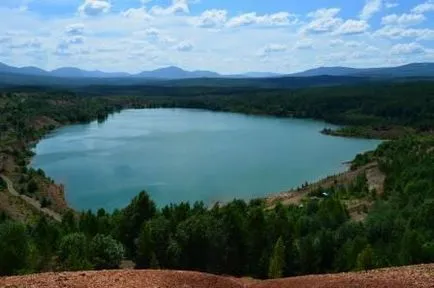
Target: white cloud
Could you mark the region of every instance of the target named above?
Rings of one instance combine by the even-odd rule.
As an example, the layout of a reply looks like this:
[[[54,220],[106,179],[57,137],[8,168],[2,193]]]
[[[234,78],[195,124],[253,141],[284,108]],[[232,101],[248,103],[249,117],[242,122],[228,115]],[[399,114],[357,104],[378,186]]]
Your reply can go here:
[[[424,40],[434,40],[434,29],[428,29],[428,19],[423,29],[410,29],[403,25],[389,24],[372,33],[361,33],[376,23],[357,18],[350,19],[342,17],[338,8],[322,9],[311,12],[307,18],[283,12],[264,14],[257,13],[235,14],[231,11],[210,8],[204,12],[193,9],[187,15],[185,7],[168,9],[178,3],[192,5],[192,1],[175,3],[170,0],[159,0],[140,7],[140,0],[128,0],[129,5],[117,6],[122,0],[98,1],[112,4],[112,8],[91,14],[100,17],[80,17],[88,14],[84,9],[79,13],[66,13],[58,17],[47,16],[38,9],[22,12],[18,11],[16,4],[13,8],[0,5],[0,61],[18,66],[35,65],[48,70],[63,66],[74,66],[89,70],[126,71],[133,73],[143,70],[173,65],[191,70],[204,69],[225,73],[236,73],[246,71],[273,71],[287,73],[317,66],[324,62],[331,66],[343,64],[362,67],[384,65],[393,58],[403,58],[389,54],[399,38],[404,42],[421,42],[428,52],[421,54],[407,54],[408,61],[430,60],[432,43]],[[169,3],[169,5],[157,4],[165,9],[163,14],[156,8],[151,12],[153,3]],[[265,27],[279,27],[279,29],[262,29]],[[315,33],[315,35],[300,33],[304,31]],[[67,0],[81,3],[85,0]],[[237,65],[227,65],[236,61]],[[404,48],[394,47],[396,51]],[[425,14],[427,19],[432,15]],[[10,50],[9,45],[16,48]],[[212,29],[198,29],[204,27]]]
[[[308,38],[304,39],[302,39],[296,42],[294,46],[294,49],[302,50],[307,49],[312,49],[313,47],[313,40]]]
[[[159,30],[155,28],[149,28],[144,31],[146,36],[153,37],[159,37],[161,34],[160,30]]]
[[[370,19],[372,16],[381,10],[383,5],[383,1],[381,0],[366,0],[366,2],[360,14],[360,18],[366,20]]]
[[[83,44],[84,42],[84,37],[82,36],[74,36],[72,37],[71,37],[66,40],[68,44],[73,44],[71,45],[79,44]]]
[[[418,5],[412,9],[412,12],[415,13],[419,13],[421,14],[429,12],[433,12],[434,10],[434,1],[432,0],[430,0],[426,2]]]
[[[81,15],[92,16],[96,16],[105,13],[109,12],[111,8],[111,4],[109,1],[105,0],[85,0],[85,2],[80,6],[79,6],[78,10]]]
[[[387,9],[391,9],[399,6],[399,3],[390,1],[386,1],[384,4],[384,5]]]
[[[188,13],[190,12],[188,0],[172,0],[172,4],[165,8],[164,8],[160,6],[153,6],[150,11],[152,14],[157,15],[171,15],[181,13]]]
[[[298,19],[296,15],[285,12],[280,12],[272,14],[259,15],[255,12],[251,12],[234,17],[230,19],[227,23],[227,27],[237,27],[258,24],[256,25],[275,26],[282,26],[294,24],[298,23]]]
[[[10,36],[0,36],[0,44],[2,44],[10,42],[12,39]]]
[[[65,34],[72,36],[84,35],[84,24],[80,23],[75,23],[77,24],[72,24],[67,26],[65,29]]]
[[[260,50],[258,54],[263,57],[273,53],[277,53],[284,52],[288,50],[288,48],[286,45],[280,44],[272,43],[265,46]]]
[[[400,25],[405,26],[414,25],[418,24],[422,22],[426,19],[424,15],[420,14],[407,14],[405,13],[400,15],[394,14],[388,15],[383,17],[382,20],[382,24],[385,25]]]
[[[142,7],[138,8],[131,8],[121,12],[121,15],[127,18],[131,19],[144,20],[148,20],[152,19],[152,17],[148,12],[145,7]]]
[[[211,10],[207,10],[203,12],[200,16],[195,19],[195,24],[200,27],[207,28],[220,27],[224,25],[226,23],[227,19],[227,11],[225,10],[221,10],[213,9]]]
[[[412,43],[398,44],[394,45],[391,49],[391,54],[394,55],[405,55],[418,54],[422,54],[426,52],[426,48],[421,45],[417,43],[413,42]]]
[[[327,9],[321,9],[311,12],[307,15],[309,18],[313,18],[313,20],[301,29],[305,32],[318,33],[322,33],[334,31],[337,28],[343,23],[342,19],[336,17],[340,10],[339,8],[331,8]]]
[[[42,47],[42,42],[40,39],[36,38],[31,38],[29,39],[16,41],[12,41],[12,43],[7,46],[11,49],[38,49]]]
[[[333,18],[339,14],[340,10],[340,8],[324,8],[313,11],[307,14],[308,17],[313,18]]]
[[[194,47],[190,42],[184,41],[175,46],[175,49],[178,51],[183,52],[187,52],[192,51]]]
[[[415,38],[419,40],[430,40],[434,39],[434,30],[426,28],[427,29],[417,29],[398,27],[390,26],[386,26],[374,32],[373,35],[378,37],[383,37],[393,39],[411,38]]]
[[[370,27],[368,23],[366,21],[362,20],[355,20],[349,19],[351,20],[347,20],[334,31],[334,34],[341,35],[349,35],[358,34],[366,32],[369,28]]]

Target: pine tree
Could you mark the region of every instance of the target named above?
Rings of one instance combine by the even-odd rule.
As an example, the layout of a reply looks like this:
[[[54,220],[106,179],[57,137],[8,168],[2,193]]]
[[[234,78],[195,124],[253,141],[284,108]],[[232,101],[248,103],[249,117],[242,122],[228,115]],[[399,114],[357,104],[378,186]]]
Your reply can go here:
[[[273,250],[269,265],[269,270],[268,277],[274,279],[283,277],[282,276],[285,264],[285,247],[281,236],[279,238],[275,244]]]
[[[373,269],[374,267],[374,252],[371,246],[368,244],[366,248],[362,251],[359,254],[357,258],[357,270],[365,270]]]

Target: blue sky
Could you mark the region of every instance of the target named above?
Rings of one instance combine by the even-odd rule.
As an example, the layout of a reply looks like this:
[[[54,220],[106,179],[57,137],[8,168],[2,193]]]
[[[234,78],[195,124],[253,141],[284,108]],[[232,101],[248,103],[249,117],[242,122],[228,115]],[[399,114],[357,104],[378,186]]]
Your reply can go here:
[[[322,66],[378,67],[399,65],[412,62],[434,62],[434,0],[221,0],[0,0],[0,62],[17,66],[37,66],[48,70],[66,66],[72,66],[90,70],[139,72],[165,66],[174,65],[190,70],[211,70],[223,73],[235,73],[251,71],[265,71],[287,73]]]

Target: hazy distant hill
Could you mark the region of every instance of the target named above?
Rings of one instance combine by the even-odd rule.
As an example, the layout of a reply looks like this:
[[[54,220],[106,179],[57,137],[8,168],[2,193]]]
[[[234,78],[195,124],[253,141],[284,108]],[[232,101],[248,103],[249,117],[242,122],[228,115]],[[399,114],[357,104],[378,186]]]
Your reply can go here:
[[[230,75],[223,75],[210,71],[187,71],[178,67],[172,66],[149,71],[144,71],[135,75],[122,72],[114,72],[88,71],[72,67],[66,67],[57,69],[49,72],[35,67],[25,67],[19,68],[0,63],[0,73],[10,73],[28,75],[50,76],[72,78],[118,78],[129,77],[153,79],[183,79],[206,78],[272,78],[284,76],[279,73],[261,72],[250,72],[242,74]],[[321,67],[287,75],[285,76],[296,77],[331,76],[353,76],[376,77],[434,77],[434,63],[415,63],[396,67],[374,68],[365,68],[361,69],[345,67]]]
[[[187,71],[174,66],[167,67],[158,69],[151,71],[145,71],[133,76],[138,77],[148,78],[169,79],[176,79],[199,78],[217,78],[222,76],[217,73],[209,71]]]
[[[323,67],[312,69],[302,72],[288,75],[288,76],[301,77],[308,77],[325,75],[334,76],[355,76],[378,77],[396,78],[403,77],[434,77],[434,63],[414,63],[410,64],[396,67],[374,68],[362,68],[362,69],[343,67]]]
[[[83,78],[102,78],[123,77],[128,77],[131,75],[127,73],[117,72],[111,73],[99,71],[87,71],[72,67],[63,67],[65,68],[61,68],[51,71],[49,75],[57,77],[62,77]]]
[[[355,74],[360,70],[355,68],[341,67],[320,67],[318,68],[310,69],[303,72],[295,73],[294,73],[287,76],[300,77],[305,77],[320,76],[324,75],[333,76],[344,76],[352,74]]]

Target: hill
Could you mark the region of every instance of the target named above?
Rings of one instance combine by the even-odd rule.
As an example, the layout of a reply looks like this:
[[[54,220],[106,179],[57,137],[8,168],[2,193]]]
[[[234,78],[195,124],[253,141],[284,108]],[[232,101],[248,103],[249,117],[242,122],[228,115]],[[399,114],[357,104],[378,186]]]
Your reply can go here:
[[[154,270],[123,270],[92,272],[84,272],[50,273],[35,275],[0,278],[0,287],[46,287],[55,288],[90,287],[97,288],[101,287],[122,288],[155,288],[178,287],[201,288],[286,288],[295,287],[299,288],[316,287],[330,288],[363,287],[375,288],[380,287],[401,288],[409,288],[416,287],[423,288],[434,287],[432,280],[434,276],[434,264],[374,270],[366,272],[322,275],[297,277],[274,280],[261,281],[257,280],[215,276],[210,274],[193,272]]]
[[[15,67],[0,63],[0,74],[14,74],[30,76],[47,76],[63,78],[76,78],[80,79],[93,78],[128,78],[135,78],[161,80],[203,79],[205,78],[218,79],[239,79],[274,78],[285,77],[283,78],[326,76],[366,77],[375,78],[393,78],[416,77],[434,77],[434,63],[413,63],[401,66],[393,67],[371,68],[362,68],[362,69],[346,67],[320,67],[286,75],[277,73],[265,72],[250,72],[239,74],[221,74],[211,71],[202,70],[188,71],[175,66],[164,67],[153,70],[148,70],[134,74],[122,72],[105,72],[97,70],[93,71],[89,71],[73,67],[63,67],[50,71],[46,71],[36,67]]]
[[[388,78],[411,77],[434,77],[434,63],[413,63],[405,65],[395,67],[373,68],[366,68],[360,69],[345,67],[321,67],[301,72],[288,75],[294,77],[308,77],[325,75],[334,76],[346,76],[377,77]]]

